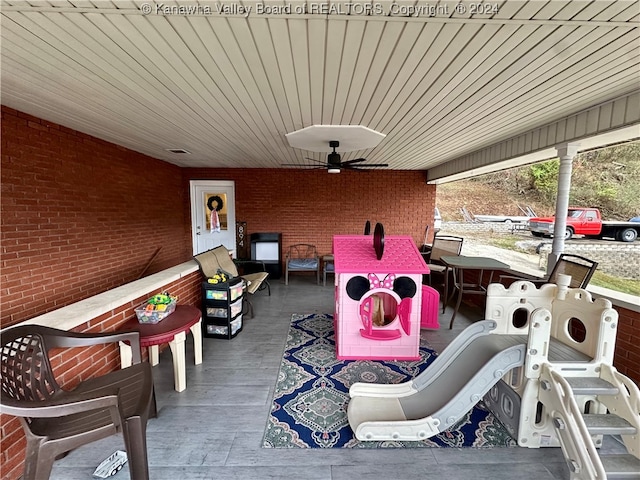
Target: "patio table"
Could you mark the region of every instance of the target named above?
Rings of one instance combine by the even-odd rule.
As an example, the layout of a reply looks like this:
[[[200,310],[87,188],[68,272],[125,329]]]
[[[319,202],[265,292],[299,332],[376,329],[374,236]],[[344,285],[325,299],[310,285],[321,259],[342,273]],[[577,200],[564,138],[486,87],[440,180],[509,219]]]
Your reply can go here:
[[[121,326],[120,330],[132,331],[137,330],[140,334],[140,346],[149,348],[149,361],[154,366],[159,363],[158,346],[164,343],[169,343],[173,358],[175,391],[181,392],[186,389],[185,341],[187,330],[193,333],[195,365],[202,364],[202,345],[201,310],[195,307],[186,305],[177,305],[175,311],[159,322],[154,324],[139,323],[135,317]],[[131,346],[120,341],[121,367],[125,368],[132,364]]]
[[[445,280],[443,300],[443,314],[446,306],[457,290],[458,294],[453,314],[451,318],[449,328],[452,329],[453,323],[456,316],[464,294],[477,294],[486,295],[486,289],[482,283],[484,272],[488,270],[489,274],[488,284],[492,282],[493,275],[495,271],[511,269],[509,265],[500,261],[488,257],[470,256],[441,256],[440,260],[446,266],[445,275]],[[473,283],[464,283],[464,270],[479,270],[477,282]],[[449,297],[448,292],[448,286],[449,270],[453,272],[454,291]]]

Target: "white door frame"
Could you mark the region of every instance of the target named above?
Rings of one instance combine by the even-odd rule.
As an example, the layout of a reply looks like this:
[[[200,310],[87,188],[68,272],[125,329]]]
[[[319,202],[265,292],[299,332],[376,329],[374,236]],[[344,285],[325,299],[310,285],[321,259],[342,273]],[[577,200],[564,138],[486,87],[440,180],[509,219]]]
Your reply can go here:
[[[203,188],[212,192],[221,191],[226,191],[227,195],[227,206],[228,222],[226,242],[222,242],[235,256],[236,248],[236,229],[235,206],[235,182],[228,180],[190,180],[190,187],[192,250],[194,255],[201,253],[200,248],[203,243],[202,235],[208,235],[204,221],[204,216],[199,210],[204,210],[204,198],[200,198],[199,191]]]

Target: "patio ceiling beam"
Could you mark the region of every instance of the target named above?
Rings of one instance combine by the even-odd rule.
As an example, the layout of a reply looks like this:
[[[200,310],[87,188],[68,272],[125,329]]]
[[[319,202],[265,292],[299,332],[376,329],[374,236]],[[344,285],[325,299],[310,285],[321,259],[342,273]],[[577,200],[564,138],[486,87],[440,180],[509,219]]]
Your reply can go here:
[[[561,119],[464,155],[427,170],[427,183],[432,184],[444,183],[546,160],[557,157],[556,145],[567,143],[580,143],[580,151],[586,151],[611,145],[640,140],[640,89],[628,94]]]

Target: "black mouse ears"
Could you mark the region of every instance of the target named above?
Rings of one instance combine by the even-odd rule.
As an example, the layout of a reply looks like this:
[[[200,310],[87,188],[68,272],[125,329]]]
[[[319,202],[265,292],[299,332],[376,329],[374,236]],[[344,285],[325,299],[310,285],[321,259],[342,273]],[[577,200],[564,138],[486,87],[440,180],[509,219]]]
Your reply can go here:
[[[381,260],[384,252],[384,226],[380,223],[376,223],[374,231],[373,240],[373,245],[377,260]],[[371,229],[371,223],[368,219],[365,224],[364,231],[364,236],[370,235]]]
[[[367,277],[361,276],[355,276],[348,281],[346,287],[346,292],[349,297],[354,300],[360,300],[369,290],[379,288],[384,288],[392,290],[401,298],[405,298],[414,297],[417,291],[417,286],[414,280],[408,277],[402,276],[398,277],[394,274],[389,274],[381,280],[374,274],[369,273]]]

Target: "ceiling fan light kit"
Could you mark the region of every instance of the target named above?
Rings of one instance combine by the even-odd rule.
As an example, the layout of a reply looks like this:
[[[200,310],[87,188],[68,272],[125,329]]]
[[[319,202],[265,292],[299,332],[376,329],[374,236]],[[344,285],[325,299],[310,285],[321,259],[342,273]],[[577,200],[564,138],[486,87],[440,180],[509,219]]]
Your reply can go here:
[[[285,135],[291,147],[314,151],[325,152],[327,144],[332,151],[328,154],[326,163],[311,158],[307,158],[317,164],[313,165],[283,164],[285,166],[319,169],[326,168],[328,173],[340,173],[342,169],[357,170],[368,168],[387,167],[389,164],[362,164],[366,159],[360,158],[342,162],[338,151],[343,152],[372,148],[378,145],[384,139],[385,135],[365,127],[357,125],[334,126],[330,125],[314,125]],[[332,137],[332,140],[325,140]]]
[[[342,153],[347,152],[367,149],[376,147],[387,135],[361,125],[313,125],[285,134],[290,147],[316,152],[327,152],[327,146],[330,140],[339,142],[338,152]]]

